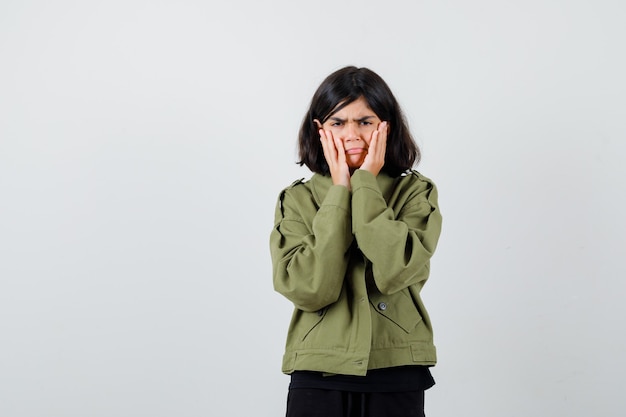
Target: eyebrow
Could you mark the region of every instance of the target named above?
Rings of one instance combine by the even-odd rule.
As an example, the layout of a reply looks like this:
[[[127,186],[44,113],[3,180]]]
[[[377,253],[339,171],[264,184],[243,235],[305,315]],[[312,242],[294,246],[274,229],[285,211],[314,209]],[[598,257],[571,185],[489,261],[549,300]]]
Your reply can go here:
[[[355,120],[356,121],[358,122],[367,121],[367,120],[375,117],[374,115],[369,115],[371,116],[365,116]],[[338,118],[340,117],[331,116],[329,119],[334,121],[343,123],[346,122],[346,119]]]

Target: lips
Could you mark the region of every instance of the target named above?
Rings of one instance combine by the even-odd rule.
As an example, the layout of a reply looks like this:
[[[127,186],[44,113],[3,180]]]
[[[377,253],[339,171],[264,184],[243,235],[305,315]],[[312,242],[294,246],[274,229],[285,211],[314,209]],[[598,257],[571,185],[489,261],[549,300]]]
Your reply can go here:
[[[367,151],[365,148],[352,148],[346,150],[346,154],[348,154],[350,155],[363,153]]]

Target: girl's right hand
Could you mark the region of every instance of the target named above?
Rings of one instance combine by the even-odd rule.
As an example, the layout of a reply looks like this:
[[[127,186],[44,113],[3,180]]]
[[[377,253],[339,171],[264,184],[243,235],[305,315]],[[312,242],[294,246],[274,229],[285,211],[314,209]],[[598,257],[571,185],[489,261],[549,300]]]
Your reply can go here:
[[[322,129],[319,129],[320,139],[326,161],[329,167],[332,180],[334,185],[342,185],[350,189],[350,171],[346,161],[345,150],[341,141],[335,138],[330,130],[326,131]]]

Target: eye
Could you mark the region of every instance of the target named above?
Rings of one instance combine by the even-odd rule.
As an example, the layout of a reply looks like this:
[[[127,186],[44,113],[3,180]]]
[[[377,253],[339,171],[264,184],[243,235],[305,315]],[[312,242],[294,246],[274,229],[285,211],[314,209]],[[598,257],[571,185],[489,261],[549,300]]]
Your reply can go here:
[[[368,121],[362,121],[359,123],[363,126],[367,126],[372,125],[372,123]]]
[[[331,121],[331,126],[334,127],[341,126],[342,124],[342,122],[337,121],[333,121],[332,123]]]

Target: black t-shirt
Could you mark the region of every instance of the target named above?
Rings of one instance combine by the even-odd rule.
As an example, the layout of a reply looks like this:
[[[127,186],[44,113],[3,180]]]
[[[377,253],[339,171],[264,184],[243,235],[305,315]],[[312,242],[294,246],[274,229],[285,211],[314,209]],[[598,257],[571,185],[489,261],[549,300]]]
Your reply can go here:
[[[425,390],[433,386],[435,382],[427,366],[403,366],[397,367],[369,370],[366,376],[338,375],[324,375],[320,372],[304,371],[296,371],[291,374],[289,389],[322,389],[359,392],[399,392]]]

